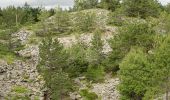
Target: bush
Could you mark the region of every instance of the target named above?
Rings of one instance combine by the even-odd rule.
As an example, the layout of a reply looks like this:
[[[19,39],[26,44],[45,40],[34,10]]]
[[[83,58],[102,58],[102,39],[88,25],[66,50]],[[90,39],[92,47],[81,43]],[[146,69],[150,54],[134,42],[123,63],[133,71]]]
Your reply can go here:
[[[100,4],[98,6],[99,8],[103,8],[109,10],[114,11],[118,8],[120,7],[120,0],[101,0]]]
[[[97,100],[98,98],[98,97],[94,92],[90,92],[86,89],[82,89],[80,92],[80,95],[86,100]]]
[[[102,82],[104,80],[104,76],[105,74],[103,66],[96,66],[92,65],[94,66],[90,65],[89,64],[86,75],[87,79],[92,81],[95,82]]]
[[[96,18],[96,14],[95,13],[83,12],[77,12],[75,16],[74,22],[74,26],[72,27],[74,27],[74,31],[81,32],[89,32],[93,31],[96,27],[96,20],[95,22]]]
[[[125,17],[123,13],[123,9],[121,8],[118,9],[114,12],[109,13],[109,17],[108,22],[109,25],[122,26],[124,23],[123,17]]]

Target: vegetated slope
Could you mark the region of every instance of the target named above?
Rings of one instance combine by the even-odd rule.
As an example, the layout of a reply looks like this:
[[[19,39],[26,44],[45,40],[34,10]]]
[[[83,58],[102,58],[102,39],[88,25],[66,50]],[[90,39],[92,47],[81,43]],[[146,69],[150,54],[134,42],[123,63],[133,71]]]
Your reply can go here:
[[[27,30],[27,28],[22,28],[19,32],[13,33],[13,37],[18,38],[16,39],[20,40],[21,44],[24,45],[24,48],[16,52],[19,56],[25,58],[22,60],[18,60],[16,59],[11,62],[11,64],[7,64],[6,59],[4,62],[3,58],[0,65],[0,74],[1,72],[0,81],[1,81],[0,86],[3,87],[0,92],[0,98],[5,99],[3,98],[9,97],[9,99],[14,98],[30,98],[33,100],[36,98],[41,99],[43,98],[43,92],[42,88],[44,83],[43,80],[37,71],[36,67],[38,62],[39,49],[38,46],[41,41],[42,37],[37,36],[35,32],[31,30]],[[117,28],[113,27],[107,26],[107,16],[108,12],[107,10],[97,9],[93,9],[89,10],[85,10],[81,12],[90,13],[96,13],[97,18],[95,23],[98,27],[104,31],[102,35],[102,39],[104,42],[103,52],[106,53],[110,51],[111,51],[111,49],[108,43],[108,40],[113,37],[113,33],[116,33]],[[67,48],[76,43],[79,41],[81,41],[89,45],[90,45],[90,41],[92,40],[93,35],[93,31],[91,32],[75,33],[68,35],[59,35],[59,38],[57,35],[53,35],[55,39],[57,37],[60,42],[61,43]],[[71,18],[74,20],[76,12],[72,13],[71,14]],[[52,16],[44,23],[49,24],[49,20],[53,20]],[[97,87],[99,88],[100,86],[98,83]],[[38,29],[34,29],[37,30],[41,30],[39,27]],[[103,94],[99,96],[104,96]],[[101,87],[103,87],[102,85],[101,83]],[[104,98],[106,97],[101,97]]]

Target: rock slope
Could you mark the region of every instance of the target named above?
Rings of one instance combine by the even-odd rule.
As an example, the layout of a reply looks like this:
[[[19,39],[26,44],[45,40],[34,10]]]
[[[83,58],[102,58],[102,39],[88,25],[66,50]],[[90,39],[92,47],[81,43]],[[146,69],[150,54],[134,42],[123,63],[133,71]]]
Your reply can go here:
[[[43,98],[43,92],[42,90],[44,82],[42,78],[39,74],[36,68],[36,67],[38,63],[38,57],[39,51],[38,46],[29,45],[24,49],[19,51],[18,54],[23,57],[24,57],[24,59],[18,60],[17,59],[15,60],[10,64],[3,60],[0,60],[0,100],[2,100],[6,99],[10,100],[14,99],[15,100],[29,98],[32,100],[42,100]],[[28,31],[22,30],[18,32],[13,34],[14,39],[19,39],[22,44],[22,45],[26,45],[27,41],[29,37],[32,33]]]

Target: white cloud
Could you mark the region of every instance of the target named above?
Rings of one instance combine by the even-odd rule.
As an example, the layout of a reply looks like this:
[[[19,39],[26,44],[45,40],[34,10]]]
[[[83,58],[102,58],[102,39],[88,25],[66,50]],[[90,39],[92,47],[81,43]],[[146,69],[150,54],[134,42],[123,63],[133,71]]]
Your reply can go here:
[[[72,7],[73,5],[73,0],[0,0],[0,7],[5,7],[10,5],[19,6],[23,6],[26,1],[29,5],[34,6],[41,6],[50,7],[51,6],[52,7],[58,5],[65,7]]]

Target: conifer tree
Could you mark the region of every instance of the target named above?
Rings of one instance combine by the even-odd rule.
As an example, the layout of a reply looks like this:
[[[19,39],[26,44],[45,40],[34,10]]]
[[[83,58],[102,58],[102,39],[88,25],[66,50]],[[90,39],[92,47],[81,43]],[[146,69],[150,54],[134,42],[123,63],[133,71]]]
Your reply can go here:
[[[123,0],[123,7],[125,10],[125,12],[128,16],[137,17],[145,18],[149,16],[156,17],[158,17],[160,11],[159,4],[157,0]]]
[[[65,59],[63,50],[63,46],[60,44],[58,40],[52,40],[51,36],[48,36],[47,39],[43,40],[42,44],[40,46],[40,58],[39,69],[43,76],[46,84],[44,85],[48,88],[47,93],[48,94],[51,96],[46,98],[52,98],[52,100],[61,100],[63,99],[63,95],[66,95],[68,91],[71,87],[71,80],[69,78],[67,73],[63,72],[63,70],[62,70],[66,63],[65,64]]]
[[[70,23],[69,20],[69,13],[67,11],[63,11],[62,8],[59,7],[55,9],[55,16],[54,14],[55,18],[55,22],[56,32],[58,33],[62,33],[66,32],[69,28]]]
[[[140,48],[136,48],[138,49],[132,49],[126,56],[123,60],[121,64],[120,63],[120,68],[119,75],[121,82],[119,86],[119,88],[121,95],[121,100],[142,100],[145,95],[146,91],[151,88],[151,81],[152,83],[151,76],[152,76],[151,67],[147,59],[147,57]],[[150,100],[149,98],[148,100]]]

